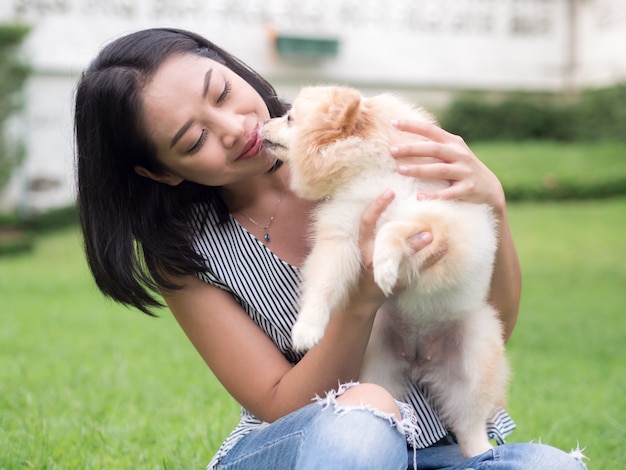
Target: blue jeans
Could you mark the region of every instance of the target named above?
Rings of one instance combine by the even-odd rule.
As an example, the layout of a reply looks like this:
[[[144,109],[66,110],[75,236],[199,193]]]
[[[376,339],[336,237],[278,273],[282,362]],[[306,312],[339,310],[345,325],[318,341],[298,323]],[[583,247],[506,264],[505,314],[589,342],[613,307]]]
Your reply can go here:
[[[585,466],[581,461],[556,448],[540,444],[506,444],[497,447],[481,455],[466,460],[461,453],[458,445],[450,445],[417,450],[417,470],[433,470],[437,469],[454,470],[570,470],[585,470]],[[408,469],[412,469],[413,456],[410,456]],[[411,448],[410,453],[414,452]]]
[[[379,470],[411,469],[418,470],[436,469],[457,470],[483,469],[500,470],[532,469],[537,470],[580,470],[586,468],[579,460],[553,447],[537,444],[509,444],[497,447],[482,455],[469,459],[463,457],[457,445],[448,445],[417,450],[415,455],[409,447],[401,424],[392,416],[387,416],[364,407],[341,407],[335,404],[330,406],[314,403],[244,436],[228,453],[219,466],[222,470],[251,469],[279,470],[283,469],[316,470],[350,469]],[[412,464],[417,461],[417,469]]]

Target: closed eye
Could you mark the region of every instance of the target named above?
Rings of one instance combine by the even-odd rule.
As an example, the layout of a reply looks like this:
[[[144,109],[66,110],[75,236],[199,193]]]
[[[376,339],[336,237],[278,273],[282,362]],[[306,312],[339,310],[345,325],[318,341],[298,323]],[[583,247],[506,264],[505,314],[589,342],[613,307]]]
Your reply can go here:
[[[203,145],[206,139],[207,135],[207,130],[203,129],[199,138],[194,144],[194,145],[187,150],[187,154],[191,155],[197,153]]]
[[[232,85],[230,81],[226,80],[224,86],[222,93],[220,95],[217,100],[217,104],[220,104],[226,100],[230,94],[232,90]]]

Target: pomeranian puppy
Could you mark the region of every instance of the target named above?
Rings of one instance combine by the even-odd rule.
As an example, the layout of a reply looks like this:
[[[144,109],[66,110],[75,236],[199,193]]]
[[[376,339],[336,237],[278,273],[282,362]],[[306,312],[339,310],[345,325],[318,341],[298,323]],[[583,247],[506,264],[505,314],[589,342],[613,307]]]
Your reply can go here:
[[[294,348],[307,351],[322,338],[331,313],[344,305],[357,282],[361,267],[361,255],[358,243],[360,218],[366,207],[385,189],[392,188],[397,196],[378,221],[373,254],[374,279],[389,299],[377,314],[359,381],[379,383],[399,399],[403,398],[408,380],[416,381],[429,392],[445,425],[454,433],[464,454],[469,457],[491,449],[486,429],[487,420],[504,404],[509,371],[504,349],[502,326],[495,310],[487,301],[497,243],[495,222],[490,206],[457,201],[417,200],[418,193],[447,186],[446,181],[422,180],[400,175],[388,150],[390,145],[414,141],[419,137],[398,130],[391,125],[391,119],[436,121],[424,108],[414,107],[389,93],[365,99],[356,89],[334,86],[302,88],[286,116],[269,120],[262,128],[266,148],[290,165],[292,190],[301,197],[319,202],[315,209],[313,247],[303,266],[299,316],[292,333]],[[408,237],[423,231],[432,232],[434,241],[416,254],[407,244]]]

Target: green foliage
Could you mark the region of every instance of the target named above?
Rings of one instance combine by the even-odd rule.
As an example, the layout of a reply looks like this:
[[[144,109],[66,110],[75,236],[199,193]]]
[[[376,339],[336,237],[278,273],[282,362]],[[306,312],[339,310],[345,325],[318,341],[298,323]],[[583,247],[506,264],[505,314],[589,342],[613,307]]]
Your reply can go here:
[[[10,255],[15,255],[30,251],[33,247],[34,243],[34,235],[29,231],[14,227],[9,227],[0,225],[0,257],[4,257]]]
[[[0,257],[10,255],[19,254],[32,249],[36,238],[42,234],[58,230],[70,226],[76,226],[78,222],[78,214],[75,205],[51,209],[26,219],[13,214],[0,214]]]
[[[50,209],[34,216],[25,223],[30,229],[39,234],[56,230],[70,226],[76,225],[78,222],[78,214],[76,206],[70,204],[69,206]]]
[[[464,94],[455,100],[440,116],[442,127],[465,138],[468,142],[484,140],[529,140],[584,141],[612,140],[626,142],[626,84],[619,84],[609,88],[582,91],[576,99],[564,97],[556,94],[510,93],[499,99],[494,99],[479,93]]]
[[[568,113],[558,111],[522,97],[513,97],[494,103],[489,103],[475,97],[468,97],[455,100],[442,117],[442,127],[452,132],[463,136],[467,141],[490,140],[510,140],[514,141],[546,139],[551,138],[555,140],[570,140],[571,125],[572,119]]]
[[[619,140],[626,143],[626,82],[615,87],[593,90],[585,90],[582,94],[577,110],[578,123],[577,128],[578,135],[581,140]]]
[[[17,166],[24,156],[25,152],[23,143],[9,135],[5,125],[8,119],[23,105],[20,93],[30,73],[30,68],[19,55],[19,47],[30,30],[27,26],[12,24],[0,24],[0,189],[7,183],[13,170]]]
[[[16,110],[21,106],[21,101],[15,96],[22,88],[30,73],[30,66],[25,63],[19,54],[19,49],[29,30],[28,26],[13,24],[0,24],[0,116],[5,117]]]

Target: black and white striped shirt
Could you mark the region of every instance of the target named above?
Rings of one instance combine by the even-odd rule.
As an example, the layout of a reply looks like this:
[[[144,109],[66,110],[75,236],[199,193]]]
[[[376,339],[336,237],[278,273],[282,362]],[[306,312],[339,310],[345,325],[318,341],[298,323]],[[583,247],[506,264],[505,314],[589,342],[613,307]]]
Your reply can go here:
[[[201,206],[195,213],[192,224],[196,230],[195,248],[207,259],[207,269],[200,276],[204,281],[230,292],[250,317],[273,341],[288,361],[295,365],[303,355],[293,351],[291,345],[291,329],[296,320],[300,275],[299,269],[281,260],[256,238],[245,229],[232,217],[225,224],[219,225],[217,215],[211,207]],[[417,448],[424,448],[438,441],[447,434],[445,429],[423,391],[416,384],[412,384],[405,400],[415,411],[420,432],[417,438]],[[241,437],[265,424],[242,407],[241,420],[224,442],[207,469],[212,470]],[[499,443],[504,442],[504,438],[513,431],[515,425],[505,410],[501,410],[492,420],[488,427],[489,436]]]

